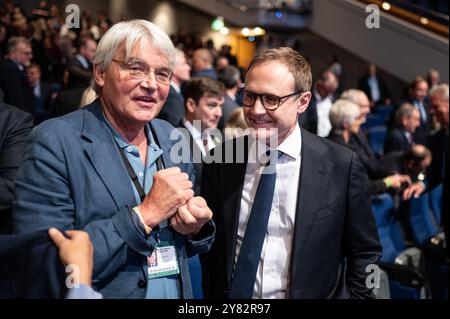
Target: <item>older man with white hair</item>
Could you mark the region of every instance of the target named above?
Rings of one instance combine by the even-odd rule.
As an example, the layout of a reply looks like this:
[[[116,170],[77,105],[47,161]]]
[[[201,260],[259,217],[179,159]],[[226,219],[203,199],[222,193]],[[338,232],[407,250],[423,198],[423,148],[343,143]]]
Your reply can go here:
[[[429,136],[427,145],[432,153],[433,159],[429,169],[429,173],[425,183],[419,182],[415,183],[408,189],[404,193],[404,199],[408,199],[412,196],[418,197],[422,192],[430,190],[443,183],[443,192],[441,205],[442,219],[441,218],[446,238],[447,248],[447,252],[450,256],[449,245],[449,205],[448,201],[450,197],[449,174],[449,157],[448,153],[449,143],[449,88],[448,84],[439,84],[430,90],[429,99],[429,113],[434,116],[441,126],[440,130]]]
[[[169,139],[173,126],[155,118],[167,98],[175,57],[175,50],[168,36],[153,23],[143,20],[133,20],[116,24],[101,39],[94,60],[94,81],[99,98],[86,107],[62,117],[44,123],[33,132],[28,140],[23,163],[17,177],[14,222],[15,232],[23,233],[55,227],[64,230],[84,230],[90,235],[94,249],[93,287],[106,298],[192,298],[192,291],[187,260],[188,256],[207,251],[213,239],[214,226],[210,221],[212,214],[203,198],[195,197],[192,189],[194,180],[192,163],[174,163],[169,152],[176,142]]]

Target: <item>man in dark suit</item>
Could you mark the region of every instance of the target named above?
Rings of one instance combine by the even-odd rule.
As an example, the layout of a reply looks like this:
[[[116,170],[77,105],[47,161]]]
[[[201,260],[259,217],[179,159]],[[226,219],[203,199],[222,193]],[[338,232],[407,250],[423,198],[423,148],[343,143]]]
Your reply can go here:
[[[332,71],[325,70],[316,81],[313,88],[312,93],[311,101],[307,110],[299,116],[299,122],[302,127],[312,133],[324,137],[328,136],[331,130],[331,125],[328,117],[331,106],[335,99],[335,94],[339,85],[337,77]]]
[[[16,174],[21,162],[26,139],[33,127],[33,121],[31,115],[7,104],[1,103],[0,106],[0,234],[7,234],[12,232],[12,213],[14,194],[14,182]]]
[[[222,109],[224,102],[224,98],[226,94],[225,87],[221,82],[205,77],[197,77],[187,82],[183,89],[183,95],[185,98],[185,105],[186,113],[184,117],[177,126],[189,142],[193,162],[196,169],[196,179],[200,185],[202,166],[202,161],[211,149],[221,142],[219,131],[212,132],[212,130],[217,129],[219,121],[222,115]]]
[[[12,37],[8,42],[8,53],[6,58],[0,63],[0,86],[3,92],[3,102],[18,107],[18,108],[27,112],[32,112],[33,104],[33,96],[32,91],[27,79],[25,68],[29,65],[33,55],[31,46],[28,40],[22,37]]]
[[[414,139],[416,143],[421,144],[426,144],[427,135],[430,133],[432,124],[431,116],[429,112],[428,99],[428,92],[429,88],[426,79],[420,76],[418,76],[409,84],[408,89],[408,97],[399,105],[401,105],[405,102],[409,103],[415,107],[419,111],[420,115],[420,125],[414,133]]]
[[[358,89],[362,90],[368,97],[372,108],[378,105],[388,105],[391,103],[389,91],[382,77],[377,74],[377,70],[375,64],[369,64],[367,72],[363,77],[359,80]]]
[[[176,127],[180,122],[183,118],[185,114],[184,99],[181,89],[182,85],[190,79],[190,72],[191,68],[186,59],[184,52],[178,49],[176,49],[175,65],[171,81],[169,94],[165,103],[163,107],[158,115],[158,118],[168,121],[171,124]]]
[[[34,119],[35,125],[37,125],[43,121],[49,118],[53,112],[53,105],[57,95],[53,90],[50,84],[41,80],[41,70],[39,65],[35,63],[31,63],[27,70],[27,74],[28,80],[33,91],[34,103],[32,111]]]
[[[390,129],[387,134],[384,145],[384,155],[394,151],[406,151],[410,150],[413,145],[416,144],[414,140],[414,133],[420,125],[420,113],[415,107],[408,103],[404,103],[404,104],[400,106],[396,112],[395,117],[396,123],[396,127]]]
[[[442,183],[443,185],[442,204],[441,202],[442,224],[444,229],[446,241],[447,252],[450,256],[449,239],[449,219],[449,200],[450,196],[449,177],[449,157],[448,153],[449,143],[449,88],[448,84],[439,84],[430,91],[430,114],[435,116],[437,121],[441,124],[441,129],[428,137],[427,145],[431,152],[433,158],[429,169],[429,173],[425,183],[419,182],[412,184],[411,187],[404,192],[404,199],[409,199],[412,195],[417,197],[423,192],[432,189]]]
[[[91,84],[92,76],[92,65],[96,50],[97,44],[94,39],[87,37],[83,37],[79,43],[78,52],[72,61],[69,62],[68,66],[69,76],[68,81],[67,88],[71,89],[76,88],[81,88],[85,89]]]
[[[305,59],[291,48],[277,48],[264,51],[255,56],[248,69],[243,100],[245,119],[249,126],[255,130],[252,135],[225,143],[213,149],[209,164],[203,164],[202,193],[213,211],[217,228],[216,239],[210,252],[203,262],[205,273],[204,279],[206,296],[213,298],[372,298],[372,287],[367,284],[368,266],[376,264],[381,255],[381,249],[367,191],[367,175],[356,154],[346,148],[308,133],[297,124],[298,116],[306,110],[311,97],[311,70]]]

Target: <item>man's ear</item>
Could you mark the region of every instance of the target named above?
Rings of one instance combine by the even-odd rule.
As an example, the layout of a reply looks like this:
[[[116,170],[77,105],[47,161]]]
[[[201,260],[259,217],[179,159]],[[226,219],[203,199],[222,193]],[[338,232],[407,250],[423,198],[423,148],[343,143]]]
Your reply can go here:
[[[187,111],[190,113],[195,113],[196,107],[197,107],[196,103],[192,98],[188,98],[185,103]]]
[[[102,87],[104,86],[105,72],[100,69],[98,65],[94,65],[93,69],[93,73],[95,82],[98,87]]]
[[[308,107],[309,103],[311,99],[312,93],[309,91],[302,93],[299,99],[298,100],[298,106],[297,113],[300,114],[304,112],[305,112]]]

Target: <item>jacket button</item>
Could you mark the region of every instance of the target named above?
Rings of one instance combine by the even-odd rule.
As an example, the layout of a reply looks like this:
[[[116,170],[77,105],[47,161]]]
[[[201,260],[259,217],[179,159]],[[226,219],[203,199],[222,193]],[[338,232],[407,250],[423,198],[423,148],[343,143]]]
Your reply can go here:
[[[139,280],[138,285],[138,287],[142,289],[147,287],[147,282],[144,280]]]

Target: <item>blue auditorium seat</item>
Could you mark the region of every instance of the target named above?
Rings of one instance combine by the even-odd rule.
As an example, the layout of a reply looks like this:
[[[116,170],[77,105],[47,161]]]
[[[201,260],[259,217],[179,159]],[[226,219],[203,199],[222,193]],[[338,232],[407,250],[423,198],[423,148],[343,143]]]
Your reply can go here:
[[[372,149],[376,155],[383,155],[385,137],[386,139],[387,130],[386,126],[377,126],[369,128],[366,131],[368,139],[369,142]]]
[[[378,105],[375,110],[375,114],[383,118],[385,121],[389,119],[394,109],[393,106],[383,105]]]
[[[371,200],[371,204],[379,234],[380,240],[383,250],[383,254],[379,266],[387,272],[389,279],[390,295],[392,299],[417,299],[421,298],[421,294],[424,283],[422,273],[418,268],[412,265],[399,263],[399,257],[406,252],[408,248],[405,243],[401,229],[392,210],[393,206],[393,202],[392,197],[386,193],[376,196],[372,196]]]
[[[367,115],[367,119],[365,123],[362,124],[362,129],[366,131],[368,129],[372,127],[379,126],[384,126],[386,122],[386,120],[385,118],[374,113],[371,113]]]
[[[414,241],[416,245],[422,245],[430,239],[438,234],[439,230],[433,221],[430,208],[429,199],[429,194],[424,192],[420,197],[416,198],[411,198],[410,203],[410,208],[408,221]]]
[[[441,211],[442,191],[442,184],[439,185],[429,192],[430,206],[432,212],[435,220],[436,226],[439,228],[441,224]]]

